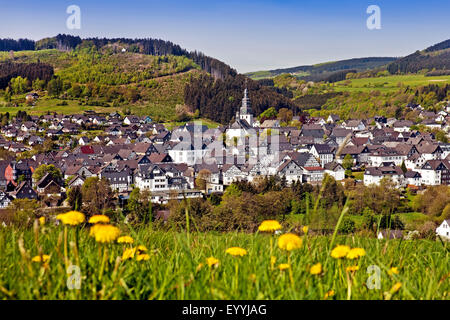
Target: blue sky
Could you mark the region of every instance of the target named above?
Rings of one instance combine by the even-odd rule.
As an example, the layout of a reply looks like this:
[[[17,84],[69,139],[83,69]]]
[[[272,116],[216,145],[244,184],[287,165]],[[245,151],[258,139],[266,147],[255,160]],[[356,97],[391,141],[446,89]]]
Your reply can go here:
[[[309,1],[295,0],[221,0],[170,0],[160,1],[148,0],[96,1],[74,0],[10,1],[0,0],[0,37],[39,39],[61,33],[74,34],[83,37],[149,37],[169,40],[189,50],[198,50],[226,62],[241,72],[296,66],[357,57],[378,56],[402,56],[450,38],[450,1],[444,0],[417,1],[413,0],[385,1],[314,0]],[[66,28],[66,8],[73,3],[81,8],[81,30],[70,30]],[[373,4],[381,8],[381,30],[368,30],[366,26],[366,8]]]

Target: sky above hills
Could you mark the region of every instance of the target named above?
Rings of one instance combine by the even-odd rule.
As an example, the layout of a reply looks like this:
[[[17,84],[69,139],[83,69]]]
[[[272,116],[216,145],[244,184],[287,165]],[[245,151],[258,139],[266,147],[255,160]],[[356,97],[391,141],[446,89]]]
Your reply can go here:
[[[413,0],[386,1],[326,0],[240,0],[166,0],[162,1],[146,0],[99,1],[75,0],[8,1],[0,0],[0,38],[27,38],[36,40],[61,33],[90,37],[160,38],[174,42],[189,50],[198,50],[227,63],[241,72],[280,68],[352,58],[374,56],[403,56],[450,38],[450,20],[448,16],[450,1],[442,0],[417,1]],[[66,27],[67,14],[65,9],[70,5],[78,5],[81,10],[81,30],[71,30]],[[381,10],[381,30],[368,30],[366,20],[371,15],[365,12],[369,5],[378,5]]]

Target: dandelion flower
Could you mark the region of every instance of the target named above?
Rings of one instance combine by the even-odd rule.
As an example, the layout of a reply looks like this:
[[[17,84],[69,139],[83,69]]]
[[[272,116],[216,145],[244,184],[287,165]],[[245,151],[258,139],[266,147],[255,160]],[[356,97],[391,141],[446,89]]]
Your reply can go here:
[[[205,264],[201,263],[197,266],[196,271],[196,272],[200,271],[203,267],[204,265]]]
[[[66,213],[57,215],[57,219],[62,221],[62,223],[66,225],[70,225],[74,226],[79,224],[85,221],[85,217],[83,213],[76,211],[71,211]]]
[[[346,258],[349,259],[356,259],[365,255],[365,250],[362,248],[353,248],[347,253]]]
[[[264,232],[274,232],[281,229],[282,227],[278,221],[274,220],[266,220],[262,222],[258,229],[259,231]]]
[[[146,247],[142,245],[140,245],[136,247],[138,254],[141,254],[148,251]]]
[[[45,217],[43,216],[38,219],[40,224],[40,225],[44,225],[45,223]]]
[[[284,271],[290,268],[290,265],[288,264],[280,264],[279,266],[278,264],[278,269],[282,271]]]
[[[335,291],[334,290],[330,290],[325,294],[324,298],[325,300],[329,298],[330,297],[334,296],[335,295]]]
[[[90,228],[90,235],[94,237],[97,242],[104,243],[108,243],[113,241],[117,239],[120,233],[120,229],[116,227],[111,225],[100,224],[96,224]]]
[[[346,268],[346,272],[357,272],[355,271],[359,270],[359,266],[350,266]]]
[[[278,259],[274,256],[271,256],[270,261],[271,266],[273,267],[275,264],[277,260]]]
[[[39,255],[32,258],[32,262],[45,262],[49,261],[50,257],[50,256],[45,254],[41,256]]]
[[[350,247],[346,245],[338,245],[332,250],[331,255],[332,257],[337,259],[346,257],[346,256],[350,250]]]
[[[321,263],[318,263],[314,265],[310,268],[310,273],[313,275],[317,275],[321,273],[322,271],[322,267]]]
[[[397,267],[391,267],[389,271],[388,272],[389,275],[398,274],[399,274],[399,271]]]
[[[216,266],[219,264],[219,260],[211,256],[212,257],[208,257],[206,260],[207,263],[209,267]]]
[[[132,237],[128,236],[122,236],[118,238],[117,241],[119,243],[133,244],[134,243],[134,239]]]
[[[306,234],[307,234],[309,229],[308,226],[303,226],[302,229],[303,233]]]
[[[227,249],[226,252],[227,253],[233,256],[243,256],[247,254],[247,251],[245,249],[238,247],[231,247]]]
[[[150,256],[147,254],[139,254],[138,256],[137,254],[136,260],[139,261],[146,261],[150,259]]]
[[[288,233],[281,235],[278,240],[278,244],[279,248],[287,251],[291,251],[300,248],[302,244],[302,239],[298,236],[292,233]]]
[[[136,248],[129,248],[124,251],[122,256],[122,260],[126,260],[134,258],[136,252]]]
[[[395,293],[401,288],[402,284],[401,282],[396,282],[398,283],[394,284],[395,285],[391,288],[390,293],[393,294]]]
[[[110,221],[109,217],[105,215],[94,215],[89,219],[89,223],[93,224],[100,223],[109,223]]]

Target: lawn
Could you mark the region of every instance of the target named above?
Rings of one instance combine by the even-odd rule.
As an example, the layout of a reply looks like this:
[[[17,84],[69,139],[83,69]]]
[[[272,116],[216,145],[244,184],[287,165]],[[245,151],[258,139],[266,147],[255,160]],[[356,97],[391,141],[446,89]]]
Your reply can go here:
[[[0,299],[235,299],[324,299],[328,291],[328,299],[449,299],[449,251],[439,242],[423,240],[406,241],[394,240],[381,240],[351,236],[338,236],[332,245],[330,237],[316,237],[302,236],[302,246],[298,249],[287,252],[277,247],[279,237],[266,234],[225,233],[189,233],[170,231],[155,231],[150,226],[136,231],[127,225],[120,225],[121,235],[130,235],[134,240],[134,244],[98,243],[89,235],[89,226],[67,227],[67,239],[64,226],[42,225],[36,224],[34,230],[30,229],[24,231],[8,227],[0,229]],[[345,244],[353,248],[365,248],[365,255],[355,259],[331,257],[330,250],[339,244]],[[242,256],[230,256],[225,249],[236,246],[246,249],[247,253]],[[137,252],[129,259],[123,259],[124,250],[143,245],[141,256]],[[48,262],[33,262],[31,258],[45,253],[50,256]],[[311,266],[321,262],[321,272],[311,275]],[[218,258],[217,264],[208,265],[207,257]],[[289,268],[280,271],[279,264],[289,264]],[[389,273],[391,267],[398,267],[398,273]],[[380,270],[379,278],[370,270]],[[347,268],[354,265],[353,271]]]
[[[409,86],[411,87],[424,86],[432,84],[439,84],[450,83],[450,76],[445,76],[427,77],[423,75],[415,75],[397,75],[384,77],[355,79],[350,80],[351,84],[347,85],[345,81],[336,82],[333,86],[336,91],[346,91],[350,92],[361,91],[369,91],[378,90],[383,93],[388,92],[395,92],[399,90],[399,82],[405,87]]]

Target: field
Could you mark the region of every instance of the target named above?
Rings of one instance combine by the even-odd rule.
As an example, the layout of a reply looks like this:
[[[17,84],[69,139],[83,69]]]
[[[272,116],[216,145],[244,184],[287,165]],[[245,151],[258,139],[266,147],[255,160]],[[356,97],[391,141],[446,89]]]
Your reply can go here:
[[[399,86],[400,82],[404,87],[410,86],[411,87],[426,86],[432,84],[441,84],[450,82],[450,76],[444,76],[428,77],[418,74],[411,75],[399,75],[383,77],[354,79],[336,82],[333,86],[336,91],[341,91],[354,92],[358,91],[369,92],[374,90],[378,90],[383,93],[391,92],[395,92],[399,90]]]
[[[277,247],[279,236],[267,234],[220,233],[196,233],[154,230],[151,226],[136,230],[127,225],[120,225],[121,235],[130,235],[134,240],[134,244],[98,243],[89,234],[89,225],[67,226],[56,226],[47,222],[41,225],[36,221],[34,228],[23,231],[10,227],[0,228],[0,299],[242,299],[326,299],[384,299],[449,299],[450,283],[449,247],[438,241],[416,240],[412,241],[382,240],[352,236],[338,236],[333,243],[331,237],[302,235],[301,248],[288,252]],[[355,259],[337,259],[330,255],[331,249],[341,244],[365,249],[365,255]],[[144,245],[141,252],[130,259],[122,259],[124,250]],[[233,256],[226,253],[226,248],[239,247],[247,249],[247,255]],[[33,262],[32,258],[41,255],[49,255],[49,261]],[[311,274],[311,266],[321,262],[321,270],[316,274]],[[219,260],[208,265],[207,257],[213,257]],[[279,269],[280,264],[289,264],[289,268],[283,271]],[[353,271],[347,270],[351,266],[355,266]],[[380,270],[378,279],[375,271]]]

